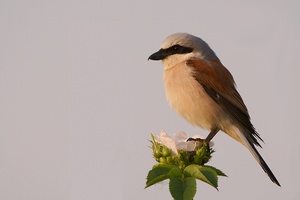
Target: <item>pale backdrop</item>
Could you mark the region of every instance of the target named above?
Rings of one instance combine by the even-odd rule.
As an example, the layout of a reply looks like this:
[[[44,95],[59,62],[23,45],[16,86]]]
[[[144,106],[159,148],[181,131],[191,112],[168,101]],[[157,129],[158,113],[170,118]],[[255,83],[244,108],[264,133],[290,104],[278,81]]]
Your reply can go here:
[[[216,152],[213,157],[211,164],[223,170],[230,177],[219,179],[219,191],[199,181],[196,199],[282,200],[300,200],[299,177],[300,162],[299,131],[299,99],[300,5],[299,1],[137,1],[75,1],[67,0],[45,1],[15,1],[1,0],[0,6],[0,200],[94,200],[171,199],[167,185],[163,184],[144,189],[146,175],[154,163],[149,147],[150,133],[159,133],[162,129],[171,134],[183,130],[191,134],[207,135],[207,131],[192,127],[172,111],[166,103],[162,77],[163,68],[160,62],[147,61],[148,56],[159,49],[161,42],[170,34],[177,32],[189,32],[207,41],[234,76],[241,94],[250,111],[252,121],[266,143],[261,152],[282,185],[281,189],[273,184],[245,148],[222,133],[218,134],[214,140]]]

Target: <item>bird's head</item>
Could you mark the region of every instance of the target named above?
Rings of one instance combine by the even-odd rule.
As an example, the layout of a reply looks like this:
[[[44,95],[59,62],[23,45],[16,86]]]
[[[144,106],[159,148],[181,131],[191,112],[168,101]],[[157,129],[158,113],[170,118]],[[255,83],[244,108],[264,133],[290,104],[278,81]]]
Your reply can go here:
[[[153,60],[162,60],[164,65],[165,69],[171,68],[177,64],[192,58],[205,59],[210,59],[219,60],[215,54],[211,49],[206,42],[199,38],[190,34],[184,33],[175,33],[166,38],[162,44],[159,51],[152,54],[148,59]]]

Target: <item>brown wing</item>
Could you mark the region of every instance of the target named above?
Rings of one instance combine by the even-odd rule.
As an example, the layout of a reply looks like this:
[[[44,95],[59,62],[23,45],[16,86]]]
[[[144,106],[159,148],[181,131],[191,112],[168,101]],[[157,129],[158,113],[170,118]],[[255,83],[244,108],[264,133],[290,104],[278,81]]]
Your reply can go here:
[[[234,80],[230,72],[224,67],[220,61],[212,61],[206,62],[202,60],[195,59],[187,60],[187,65],[193,68],[194,73],[194,77],[204,89],[210,97],[226,111],[235,119],[246,129],[252,134],[245,133],[246,137],[250,142],[260,146],[256,138],[259,138],[262,142],[262,140],[251,123],[247,108],[244,103],[240,95],[236,89],[235,86]]]

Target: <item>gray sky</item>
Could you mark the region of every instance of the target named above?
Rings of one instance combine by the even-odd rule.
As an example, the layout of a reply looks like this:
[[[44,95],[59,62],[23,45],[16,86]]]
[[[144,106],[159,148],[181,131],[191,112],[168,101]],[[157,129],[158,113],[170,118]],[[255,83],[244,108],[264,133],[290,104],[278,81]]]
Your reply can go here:
[[[266,143],[260,151],[283,187],[281,189],[272,183],[246,149],[223,133],[219,133],[214,139],[216,151],[210,164],[223,170],[229,177],[219,179],[219,192],[198,180],[196,199],[241,199],[245,200],[264,199],[300,199],[299,181],[300,157],[299,137],[298,130],[299,96],[300,6],[299,1],[187,1],[70,1],[66,0],[48,1],[4,1],[0,2],[0,160],[0,199],[7,200],[42,200],[150,199],[171,199],[167,184],[162,184],[144,189],[147,173],[155,163],[149,148],[150,133],[159,133],[162,129],[171,134],[183,130],[191,135],[198,134],[207,135],[207,131],[191,126],[169,108],[165,99],[162,76],[163,70],[161,62],[147,61],[148,56],[159,49],[161,42],[169,35],[176,32],[186,32],[199,36],[207,42],[234,76],[240,93],[248,107],[254,125]]]

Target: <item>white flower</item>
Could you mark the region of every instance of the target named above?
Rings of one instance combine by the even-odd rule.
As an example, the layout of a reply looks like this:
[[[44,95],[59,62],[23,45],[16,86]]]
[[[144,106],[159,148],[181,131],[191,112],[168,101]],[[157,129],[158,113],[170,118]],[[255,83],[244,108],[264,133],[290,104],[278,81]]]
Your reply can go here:
[[[154,135],[155,141],[162,144],[168,148],[172,151],[172,155],[178,155],[177,149],[175,143],[174,139],[169,136],[165,131],[161,131],[160,136],[156,135]]]
[[[162,144],[168,148],[172,151],[172,155],[178,155],[178,150],[194,151],[199,142],[196,141],[186,141],[190,138],[188,136],[185,132],[181,132],[183,131],[174,134],[173,138],[168,135],[165,131],[161,131],[160,136],[156,135],[154,135],[155,141]],[[195,138],[199,138],[204,139],[204,137],[199,135],[195,135],[191,138],[197,139]],[[213,142],[209,142],[209,147],[213,146]]]

